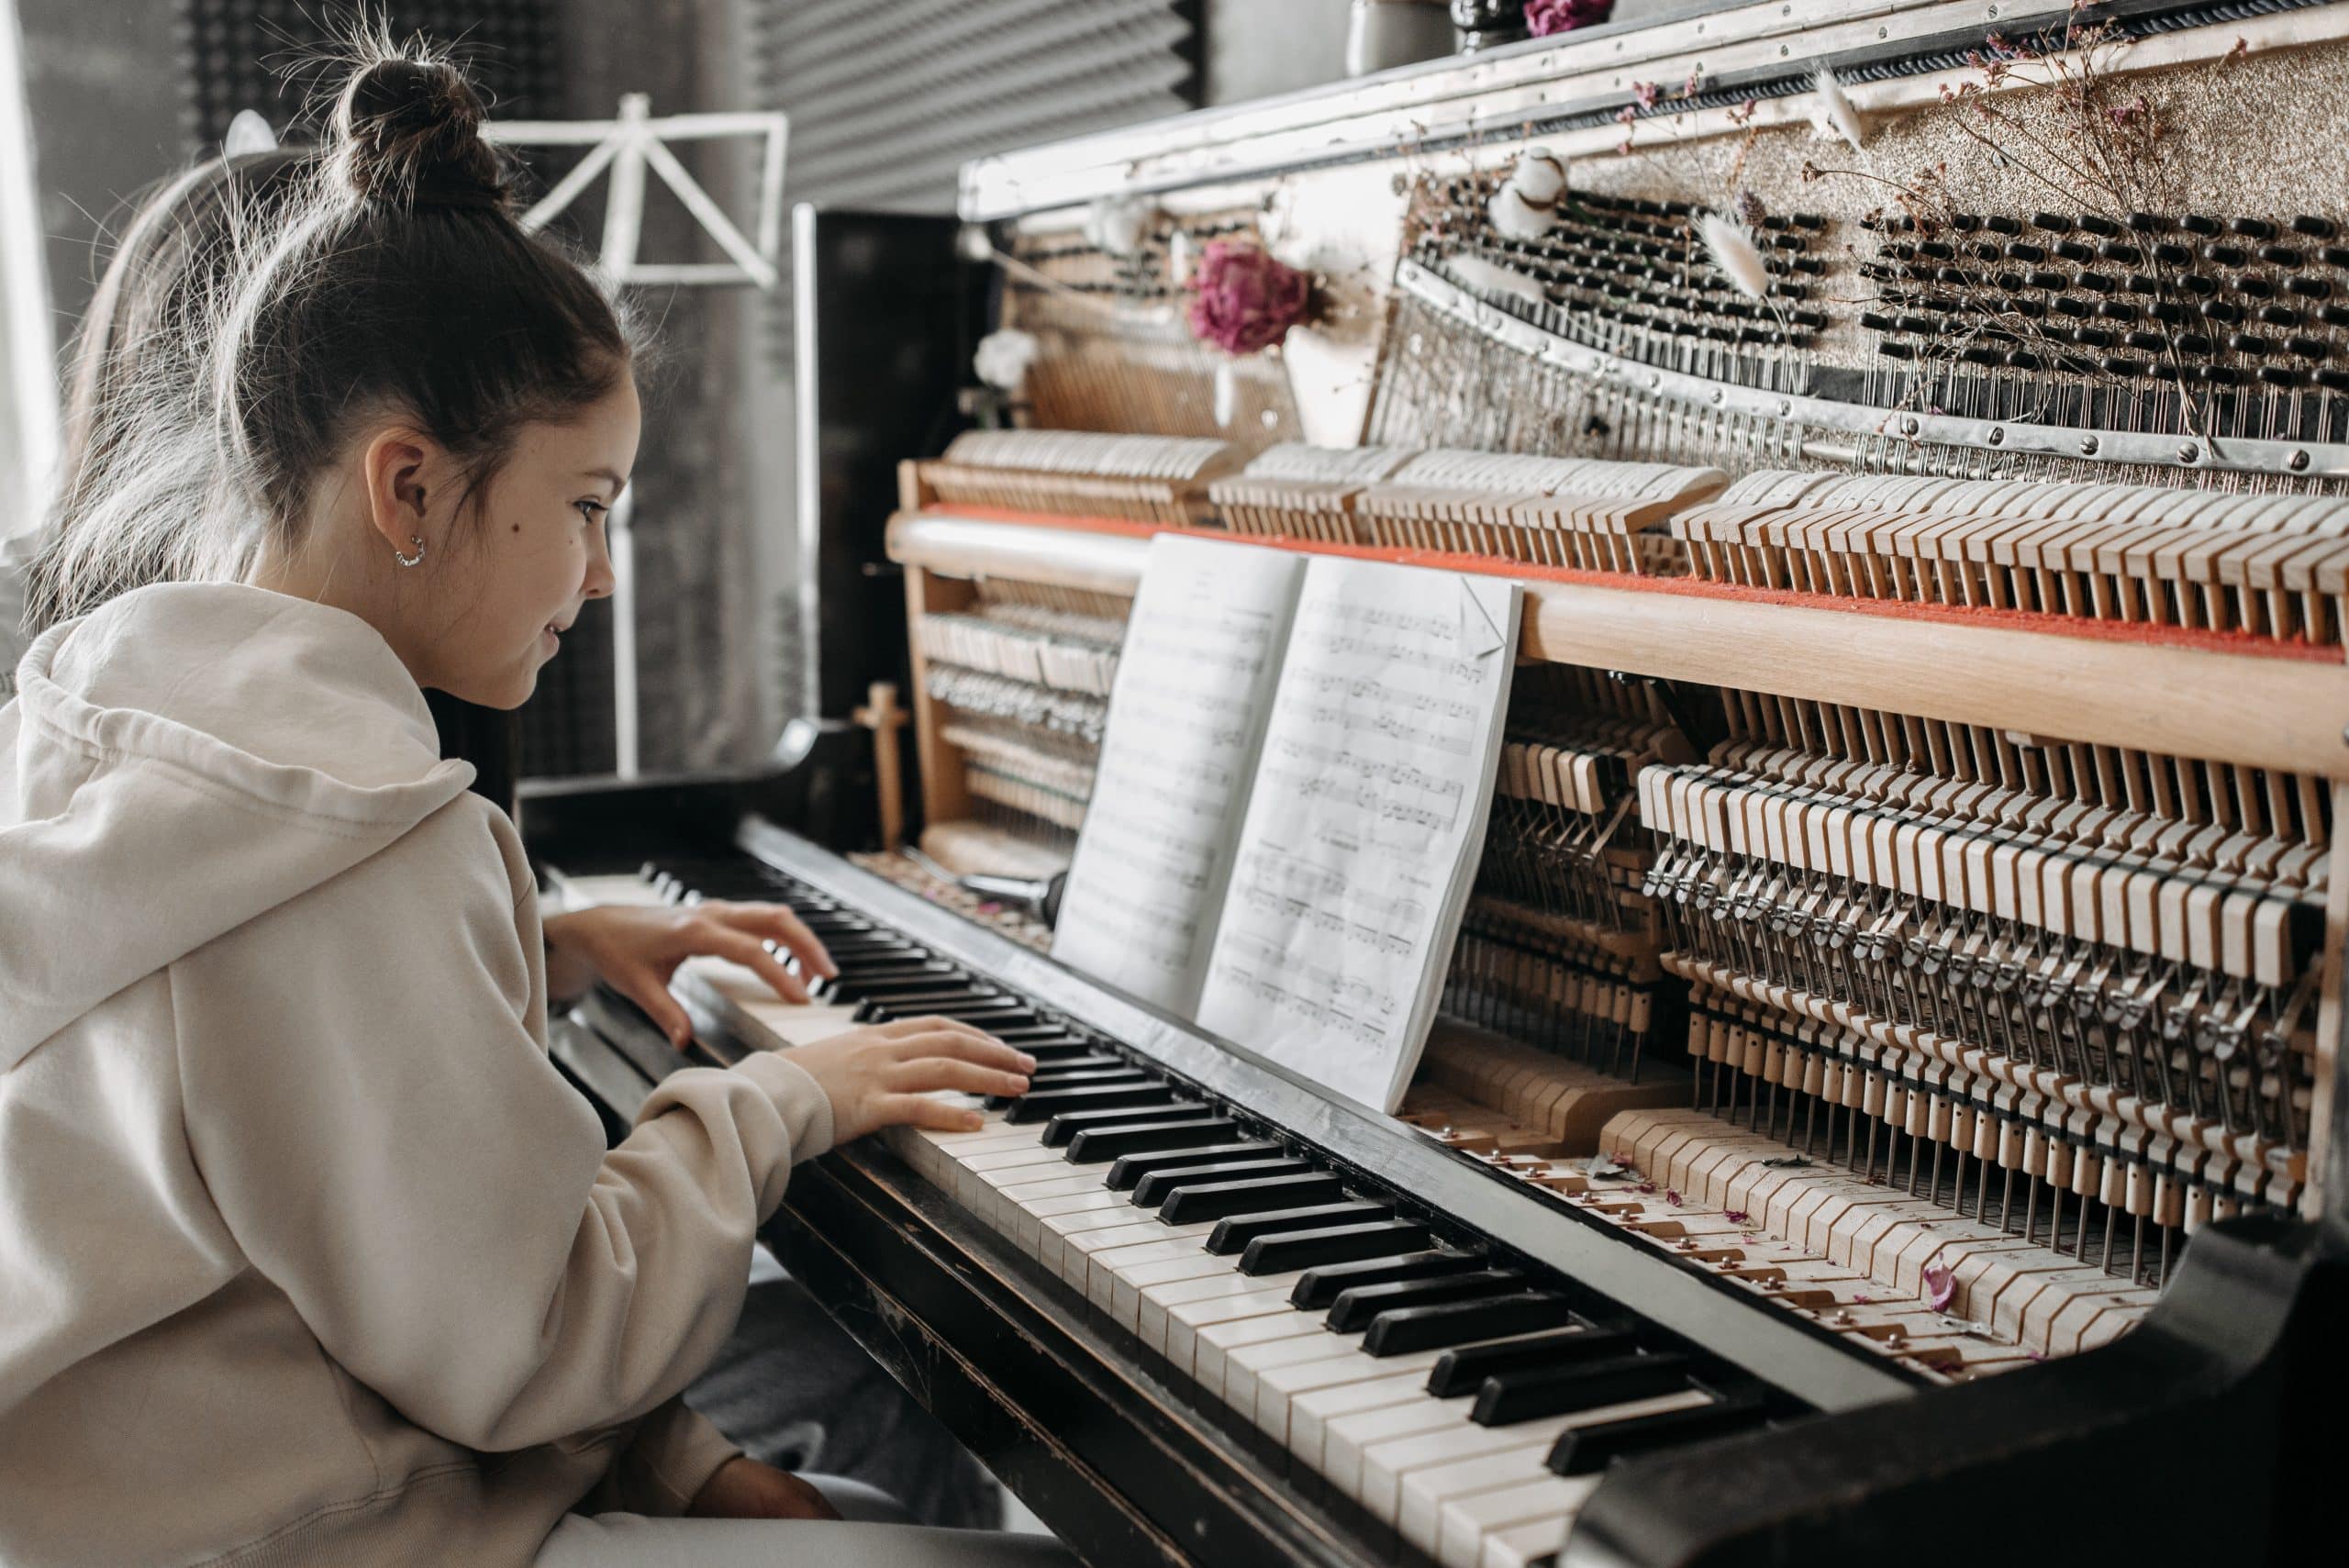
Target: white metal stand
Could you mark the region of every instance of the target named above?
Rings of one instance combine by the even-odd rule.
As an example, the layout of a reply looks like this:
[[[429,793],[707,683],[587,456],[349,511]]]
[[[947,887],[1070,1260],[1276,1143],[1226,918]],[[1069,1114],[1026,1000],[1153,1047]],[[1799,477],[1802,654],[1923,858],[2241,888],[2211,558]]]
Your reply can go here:
[[[608,172],[603,238],[596,270],[615,285],[751,285],[765,291],[775,286],[783,217],[782,190],[788,122],[781,112],[695,114],[652,118],[645,94],[624,95],[616,118],[608,121],[504,121],[484,126],[484,138],[514,146],[589,146],[584,159],[520,218],[522,228],[534,231],[570,207],[596,179]],[[625,780],[640,773],[632,490],[619,494],[607,518],[609,550],[616,583],[612,595],[616,773]],[[670,141],[754,136],[763,138],[755,244],[720,208],[665,145]],[[638,259],[648,169],[670,188],[729,261],[705,263],[646,262]]]

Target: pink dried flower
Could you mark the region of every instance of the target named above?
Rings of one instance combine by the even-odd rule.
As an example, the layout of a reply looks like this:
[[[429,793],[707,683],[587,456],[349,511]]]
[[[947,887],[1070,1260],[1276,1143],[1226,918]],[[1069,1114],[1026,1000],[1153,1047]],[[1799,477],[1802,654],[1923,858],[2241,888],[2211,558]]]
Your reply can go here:
[[[1656,1183],[1649,1182],[1641,1182],[1631,1190],[1638,1193],[1647,1195],[1654,1194],[1657,1190]]]
[[[1724,1211],[1724,1218],[1732,1224],[1742,1226],[1751,1224],[1750,1212],[1740,1209],[1732,1209]]]
[[[1613,0],[1527,0],[1523,13],[1530,33],[1536,37],[1550,36],[1604,22],[1611,16]]]
[[[1683,1197],[1677,1190],[1667,1190],[1664,1195],[1664,1200],[1670,1207],[1681,1207],[1683,1203]]]
[[[1852,1299],[1854,1304],[1869,1304],[1872,1299],[1871,1295],[1867,1293],[1855,1293]]]
[[[1619,124],[1628,127],[1635,123],[1638,114],[1637,106],[1627,103],[1617,112],[1615,118]]]
[[[1948,1266],[1937,1264],[1925,1268],[1922,1276],[1928,1304],[1936,1311],[1947,1311],[1954,1298],[1955,1284],[1954,1270]]]
[[[1255,243],[1218,239],[1207,245],[1192,273],[1188,321],[1194,336],[1236,355],[1252,354],[1283,340],[1290,328],[1305,317],[1312,287],[1308,275],[1279,261]]]
[[[1631,88],[1639,108],[1653,108],[1660,95],[1659,84],[1652,82],[1634,82]]]

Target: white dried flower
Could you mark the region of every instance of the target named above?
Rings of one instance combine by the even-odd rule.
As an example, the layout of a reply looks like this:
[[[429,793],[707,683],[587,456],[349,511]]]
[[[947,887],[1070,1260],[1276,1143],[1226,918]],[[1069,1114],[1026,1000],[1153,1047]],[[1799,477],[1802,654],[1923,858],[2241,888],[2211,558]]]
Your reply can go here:
[[[1558,206],[1565,189],[1566,176],[1564,161],[1547,150],[1534,149],[1522,155],[1487,205],[1487,217],[1493,228],[1506,238],[1528,241],[1542,239],[1555,223]]]
[[[1718,212],[1707,212],[1698,217],[1698,232],[1710,260],[1741,293],[1757,301],[1767,295],[1770,277],[1761,251],[1747,232],[1730,217]]]
[[[1041,343],[1032,334],[1018,329],[1000,329],[985,336],[978,342],[974,357],[974,368],[981,382],[1007,392],[1016,392],[1041,352]]]
[[[1122,258],[1133,255],[1141,247],[1159,212],[1155,205],[1145,198],[1131,196],[1106,196],[1096,199],[1087,208],[1083,229],[1085,241],[1110,255]]]
[[[1815,101],[1810,117],[1816,136],[1822,139],[1842,139],[1856,150],[1864,150],[1865,129],[1859,114],[1829,67],[1821,63],[1814,72]]]
[[[1517,296],[1535,306],[1547,305],[1547,295],[1539,281],[1522,272],[1478,257],[1464,254],[1449,258],[1445,264],[1457,282],[1484,294]]]

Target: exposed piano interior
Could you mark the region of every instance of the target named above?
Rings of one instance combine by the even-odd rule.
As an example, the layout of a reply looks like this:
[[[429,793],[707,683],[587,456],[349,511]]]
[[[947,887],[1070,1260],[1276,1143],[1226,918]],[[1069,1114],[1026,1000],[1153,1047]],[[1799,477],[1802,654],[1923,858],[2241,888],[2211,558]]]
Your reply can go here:
[[[1002,1032],[1042,1061],[1034,1091],[973,1132],[847,1150],[796,1175],[775,1242],[840,1316],[1090,1562],[1726,1563],[2068,1556],[2094,1562],[2274,1561],[2319,1515],[2318,1436],[2349,1365],[2324,1336],[2344,1256],[2341,971],[2349,886],[2332,836],[2349,762],[2343,635],[2349,463],[2346,6],[2015,8],[2002,39],[1941,6],[1773,6],[1690,13],[972,164],[963,212],[1036,357],[1002,427],[912,450],[867,564],[902,572],[909,640],[902,651],[918,761],[919,847],[950,873],[1051,873],[1075,842],[1147,539],[1167,528],[1518,577],[1526,586],[1523,646],[1482,864],[1422,1073],[1394,1118],[1358,1108],[1050,962],[1048,928],[852,835],[819,845],[748,796],[677,808],[654,839],[541,810],[533,839],[564,870],[646,869],[651,896],[780,896],[818,927],[844,972],[805,1013],[689,981],[707,1048],[723,1056],[854,1018],[941,1011]],[[1184,269],[1205,244],[1241,237],[1316,274],[1318,317],[1230,372],[1179,321]],[[561,1046],[623,1101],[670,1060],[608,997],[570,1021]],[[1531,149],[1569,171],[1548,221],[1498,216]],[[1836,69],[1863,145],[1813,139],[1814,61]],[[1099,203],[1123,203],[1141,239],[1105,249]],[[1702,237],[1708,215],[1736,218],[1752,256]]]

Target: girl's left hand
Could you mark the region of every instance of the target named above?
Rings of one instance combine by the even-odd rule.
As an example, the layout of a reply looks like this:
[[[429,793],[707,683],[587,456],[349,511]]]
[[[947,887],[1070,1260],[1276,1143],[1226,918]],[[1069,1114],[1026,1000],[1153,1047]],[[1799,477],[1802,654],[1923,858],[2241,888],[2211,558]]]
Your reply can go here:
[[[687,1507],[686,1517],[704,1518],[839,1520],[840,1514],[817,1488],[798,1476],[739,1455],[721,1465]]]
[[[693,1031],[686,1013],[667,990],[670,978],[687,958],[707,955],[726,959],[755,972],[786,1002],[807,1002],[807,987],[764,944],[773,940],[811,974],[829,978],[838,973],[820,942],[788,908],[770,904],[706,901],[687,906],[601,906],[550,917],[544,920],[551,994],[572,994],[599,979],[639,1004],[680,1051],[690,1042]]]

